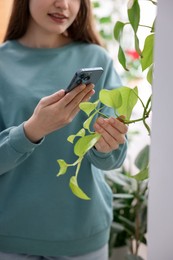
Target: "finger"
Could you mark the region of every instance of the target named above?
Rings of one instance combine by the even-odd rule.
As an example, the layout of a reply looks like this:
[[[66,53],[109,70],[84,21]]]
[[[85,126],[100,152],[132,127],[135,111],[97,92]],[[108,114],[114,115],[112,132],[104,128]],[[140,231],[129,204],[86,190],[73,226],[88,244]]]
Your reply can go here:
[[[62,99],[65,95],[65,91],[62,89],[57,92],[49,96],[43,97],[40,101],[40,102],[43,106],[47,106],[55,103]]]
[[[77,104],[76,103],[76,107],[75,105],[74,107],[71,111],[71,117],[73,117],[80,111],[79,104],[82,102],[87,102],[95,92],[96,91],[92,90]]]
[[[81,101],[80,103],[83,102],[89,101],[90,98],[95,94],[95,90],[93,89],[88,93],[87,93]]]
[[[117,149],[118,149],[120,143],[118,141],[115,135],[112,135],[105,129],[98,124],[96,122],[95,127],[95,129],[98,133],[102,135],[103,140],[102,141],[104,140],[104,145],[103,147],[105,151],[106,148],[106,146],[108,150],[108,147],[110,151]]]
[[[95,149],[96,147],[97,151],[105,153],[110,152],[112,150],[109,146],[105,141],[103,137],[102,136],[96,144],[95,145]]]
[[[128,130],[128,126],[126,125],[121,121],[120,120],[119,118],[115,118],[111,117],[110,119],[109,117],[109,121],[111,125],[117,129],[120,133],[125,134],[126,134]]]
[[[97,122],[98,126],[97,127],[99,126],[99,132],[105,137],[106,141],[109,136],[110,136],[114,139],[112,140],[110,141],[113,142],[113,140],[114,140],[119,143],[117,144],[121,144],[125,143],[126,139],[125,140],[125,135],[118,131],[115,127],[110,124],[109,120],[104,120],[103,118],[99,118]],[[109,141],[108,142],[109,144]]]
[[[77,108],[78,110],[79,105],[85,98],[87,99],[92,95],[95,93],[92,91],[94,86],[95,85],[91,84],[89,85],[82,91],[71,100],[71,102],[70,102],[65,106],[72,111]]]
[[[86,85],[84,84],[83,84],[79,85],[79,86],[75,88],[71,91],[66,94],[64,98],[64,105],[66,106],[74,99],[82,92],[86,89]]]

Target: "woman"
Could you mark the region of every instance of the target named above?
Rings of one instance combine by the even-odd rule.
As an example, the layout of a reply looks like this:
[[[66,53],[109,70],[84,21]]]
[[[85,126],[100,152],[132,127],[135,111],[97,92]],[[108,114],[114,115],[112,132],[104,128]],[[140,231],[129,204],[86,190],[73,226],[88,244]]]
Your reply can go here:
[[[120,121],[111,116],[112,111],[105,111],[111,115],[108,119],[98,118],[93,125],[94,129],[102,135],[95,147],[88,152],[82,164],[79,179],[79,186],[92,198],[89,202],[81,200],[73,195],[68,186],[69,179],[74,173],[73,168],[62,178],[55,178],[58,171],[57,159],[61,158],[72,163],[75,159],[72,145],[66,141],[67,137],[80,129],[85,119],[85,114],[78,110],[80,102],[89,100],[93,101],[97,99],[100,90],[105,87],[110,89],[120,86],[121,82],[113,67],[113,62],[101,46],[99,38],[94,29],[92,21],[91,5],[89,0],[14,0],[11,16],[4,41],[0,48],[0,165],[0,188],[1,192],[0,201],[0,259],[6,260],[15,259],[58,259],[103,260],[107,259],[107,246],[112,216],[112,198],[110,189],[104,180],[104,176],[101,170],[108,170],[120,167],[124,160],[126,153],[126,139],[127,127]],[[104,73],[93,91],[93,83],[86,86],[82,84],[66,95],[64,91],[76,70],[85,67],[103,67]]]

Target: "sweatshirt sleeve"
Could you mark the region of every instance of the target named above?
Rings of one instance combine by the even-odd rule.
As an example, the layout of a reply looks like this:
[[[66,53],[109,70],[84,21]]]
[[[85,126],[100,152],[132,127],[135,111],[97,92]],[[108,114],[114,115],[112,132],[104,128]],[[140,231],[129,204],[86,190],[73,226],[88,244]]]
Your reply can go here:
[[[1,132],[0,133],[0,174],[2,174],[14,168],[21,163],[33,152],[35,148],[41,144],[43,140],[40,142],[36,144],[31,142],[25,135],[23,127],[23,124],[21,124],[18,126],[11,127]]]
[[[119,146],[119,149],[112,151],[114,152],[107,153],[103,153],[99,152],[94,148],[91,149],[88,153],[88,158],[93,165],[98,168],[102,170],[111,170],[119,168],[121,166],[125,159],[127,150],[127,142],[126,140],[125,144]]]

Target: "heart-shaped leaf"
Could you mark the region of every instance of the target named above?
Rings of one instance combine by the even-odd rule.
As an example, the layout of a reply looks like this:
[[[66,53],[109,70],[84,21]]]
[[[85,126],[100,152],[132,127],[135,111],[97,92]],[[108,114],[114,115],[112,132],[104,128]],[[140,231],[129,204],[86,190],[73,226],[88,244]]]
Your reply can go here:
[[[138,1],[139,0],[135,0],[128,2],[132,4],[129,6],[128,7],[128,17],[131,25],[135,33],[137,32],[139,24],[140,18],[140,7]]]
[[[152,86],[153,76],[153,65],[151,65],[148,71],[147,76],[147,80]]]
[[[94,146],[99,139],[101,135],[97,133],[93,133],[95,134],[88,135],[80,138],[76,143],[74,147],[74,152],[77,156],[82,157],[84,156],[86,152]]]
[[[57,175],[58,176],[65,174],[67,170],[68,166],[68,164],[63,160],[60,159],[58,160],[57,161],[60,167],[60,169]]]
[[[142,52],[143,59],[142,57],[141,62],[143,72],[146,68],[147,68],[151,66],[152,63],[153,65],[153,56],[154,40],[154,34],[151,34],[145,39],[144,48]]]
[[[149,167],[148,167],[144,169],[137,174],[132,176],[130,176],[138,181],[143,181],[149,178]]]
[[[74,195],[81,199],[86,200],[90,200],[90,199],[82,190],[78,185],[76,176],[72,176],[70,179],[69,185]]]
[[[82,111],[83,111],[89,116],[93,110],[95,110],[99,102],[99,100],[95,101],[94,103],[90,102],[84,102],[80,103],[80,105],[79,106]]]
[[[138,169],[142,170],[146,168],[148,166],[149,162],[149,154],[150,146],[148,145],[146,145],[138,154],[135,160],[135,164]]]
[[[118,57],[118,59],[120,63],[126,71],[129,71],[126,65],[126,58],[123,50],[121,46],[119,46]]]
[[[117,21],[114,28],[114,36],[117,41],[120,41],[120,38],[122,34],[125,23],[118,21]]]
[[[120,91],[122,101],[122,105],[119,107],[117,107],[118,112],[120,115],[124,115],[126,118],[126,120],[129,120],[131,116],[132,112],[132,111],[138,100],[138,91],[137,87],[133,88],[134,89],[127,87],[122,87],[120,88],[119,89],[119,93]]]
[[[94,113],[84,122],[83,127],[89,131],[90,132],[91,132],[90,129],[90,125],[92,121],[93,118],[97,112]]]
[[[85,136],[85,129],[83,128],[75,135],[71,135],[66,139],[70,142],[73,143],[76,136],[77,137],[81,137]]]
[[[115,109],[121,106],[122,104],[122,99],[121,95],[119,91],[119,88],[111,90],[108,90],[104,89],[100,91],[99,96],[100,101],[105,105],[109,107],[111,107]]]

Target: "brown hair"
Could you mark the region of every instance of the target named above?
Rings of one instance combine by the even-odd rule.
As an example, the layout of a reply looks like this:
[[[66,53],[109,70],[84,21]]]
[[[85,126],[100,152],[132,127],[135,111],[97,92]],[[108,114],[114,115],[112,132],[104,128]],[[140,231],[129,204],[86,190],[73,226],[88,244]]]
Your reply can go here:
[[[81,2],[80,9],[76,18],[72,25],[68,28],[68,33],[69,37],[73,39],[75,41],[82,41],[90,43],[94,43],[99,45],[103,45],[98,32],[95,29],[94,20],[92,12],[92,8],[90,0],[81,0]],[[30,17],[29,6],[29,0],[13,0],[13,3],[12,10],[11,14],[6,33],[3,41],[19,39],[21,37],[26,33],[28,26]]]

